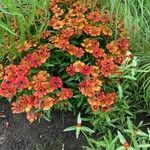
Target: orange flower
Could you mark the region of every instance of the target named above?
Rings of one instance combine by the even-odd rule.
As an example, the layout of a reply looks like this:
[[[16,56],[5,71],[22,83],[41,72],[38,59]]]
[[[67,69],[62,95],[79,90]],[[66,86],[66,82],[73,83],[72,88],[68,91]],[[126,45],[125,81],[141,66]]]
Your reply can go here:
[[[97,36],[99,36],[101,34],[102,28],[100,27],[88,25],[86,25],[84,29],[85,33],[86,33],[94,37]],[[104,28],[103,31],[104,33]],[[105,28],[105,30],[106,30],[106,29]]]
[[[71,27],[67,27],[67,28],[61,30],[61,35],[60,36],[65,39],[69,39],[74,33],[74,31]]]
[[[99,107],[97,103],[96,99],[92,98],[88,98],[87,100],[93,112],[97,112],[99,109]]]
[[[96,58],[100,58],[104,56],[104,49],[103,51],[100,47],[99,49],[99,45],[98,44],[94,46],[93,49],[93,56]]]
[[[99,76],[100,72],[100,71],[99,67],[95,66],[91,66],[92,68],[91,75],[96,78]]]
[[[34,96],[40,98],[47,95],[48,93],[53,91],[54,90],[50,87],[49,82],[42,82],[38,84],[35,85],[37,86],[34,86],[35,91]]]
[[[96,78],[92,77],[94,78],[91,77],[92,89],[93,87],[94,91],[99,91],[100,90],[102,85],[102,81],[100,79]]]
[[[88,78],[90,79],[87,79],[79,83],[79,89],[82,94],[89,97],[93,97],[95,94],[95,92],[99,91],[101,88],[102,82],[98,79],[92,78]]]
[[[18,52],[27,51],[32,47],[32,43],[29,41],[25,41],[23,45],[19,45],[17,48]]]
[[[30,84],[28,88],[30,89],[35,88],[39,85],[41,84],[39,83],[46,82],[49,77],[49,73],[48,75],[47,71],[45,71],[41,70],[41,72],[40,70],[36,76],[35,74],[32,78],[32,82],[31,80]]]
[[[19,96],[18,101],[17,102],[13,102],[12,104],[13,108],[12,106],[13,113],[20,113],[26,111],[24,112],[28,112],[32,109],[34,102],[34,97],[32,96],[25,95],[23,96]]]
[[[116,94],[114,93],[108,93],[106,96],[106,102],[105,102],[107,106],[111,106],[114,102],[116,98]]]
[[[62,16],[61,15],[65,12],[61,9],[56,5],[55,4],[52,8],[51,6],[51,10],[56,17]]]
[[[65,23],[66,22],[62,21],[58,18],[54,16],[48,23],[48,25],[53,27],[53,29],[58,30],[63,28]]]
[[[100,29],[105,36],[111,36],[112,34],[112,30],[110,29],[105,25],[104,25],[100,27]]]
[[[77,58],[81,58],[84,54],[84,50],[81,48],[71,45],[70,45],[68,49],[69,54],[72,55],[76,56]]]
[[[91,108],[93,112],[97,112],[99,110],[99,106],[95,105],[91,105]]]
[[[89,53],[93,53],[93,48],[95,45],[99,46],[98,42],[95,40],[85,39],[83,44],[82,42],[81,44],[85,49],[85,51]]]
[[[56,43],[56,46],[60,49],[64,50],[65,52],[68,48],[69,50],[69,41],[65,39],[59,39],[58,43]]]
[[[21,75],[25,76],[29,75],[30,71],[30,67],[28,63],[24,62],[22,62],[17,66],[18,70],[18,73]]]
[[[48,71],[44,71],[43,70],[39,71],[37,75],[34,75],[32,79],[33,83],[35,83],[47,81],[47,80],[49,76],[50,75],[46,72]]]
[[[45,110],[49,110],[54,104],[54,102],[53,98],[49,97],[44,97],[42,101],[42,105],[41,103],[42,107],[42,108],[45,112]]]
[[[114,59],[109,58],[111,59],[107,58],[109,59],[106,58],[105,59],[101,61],[101,73],[104,77],[108,77],[116,71],[116,66],[113,60]]]
[[[12,104],[12,108],[11,108],[13,113],[15,114],[16,112],[18,114],[24,112],[24,108],[22,104],[14,102]]]
[[[31,112],[27,113],[27,121],[28,119],[30,123],[32,123],[36,120],[38,119],[38,115],[37,112]]]
[[[47,38],[51,35],[50,31],[44,31],[41,36],[42,39],[46,39]]]
[[[85,64],[83,62],[79,61],[76,62],[72,65],[75,67],[75,71],[78,72],[80,72],[80,70]]]
[[[111,43],[107,44],[106,47],[109,51],[111,53],[115,55],[119,55],[120,53],[119,49],[115,41],[111,41]]]

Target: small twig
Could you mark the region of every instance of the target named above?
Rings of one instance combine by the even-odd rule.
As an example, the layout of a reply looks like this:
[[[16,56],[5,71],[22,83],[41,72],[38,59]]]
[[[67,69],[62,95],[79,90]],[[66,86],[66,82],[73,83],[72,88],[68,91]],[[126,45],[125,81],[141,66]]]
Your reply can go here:
[[[62,150],[64,150],[64,142],[62,145]]]
[[[0,112],[0,118],[6,118],[6,116],[2,113],[4,112]]]
[[[6,116],[4,115],[0,115],[0,118],[6,118]]]

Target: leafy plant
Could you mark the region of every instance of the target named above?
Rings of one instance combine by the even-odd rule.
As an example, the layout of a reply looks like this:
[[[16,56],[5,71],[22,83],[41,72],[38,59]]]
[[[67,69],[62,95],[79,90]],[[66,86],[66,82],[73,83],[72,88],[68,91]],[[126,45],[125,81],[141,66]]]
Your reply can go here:
[[[120,131],[119,130],[117,131],[108,130],[108,131],[100,140],[96,140],[87,136],[86,136],[89,147],[85,146],[83,147],[87,150],[103,150],[104,148],[108,150],[144,150],[148,150],[150,146],[149,141],[150,143],[150,131],[148,127],[147,129],[147,133],[139,129],[143,126],[142,122],[141,121],[137,127],[133,125],[133,124],[129,118],[128,116],[127,121],[127,127]]]
[[[86,132],[87,132],[91,134],[95,132],[95,131],[91,129],[88,127],[82,125],[83,118],[82,120],[80,112],[77,117],[77,125],[71,126],[72,127],[68,127],[62,131],[66,132],[71,131],[76,131],[76,139],[78,139],[81,131],[83,133]]]
[[[53,108],[70,110],[74,112],[79,109],[87,112],[110,111],[112,110],[113,105],[117,99],[122,99],[123,93],[121,83],[123,78],[135,80],[134,75],[134,69],[130,75],[123,69],[125,65],[130,69],[129,65],[132,61],[133,57],[129,51],[129,42],[126,33],[123,29],[123,26],[121,20],[117,27],[118,29],[117,38],[114,37],[115,32],[112,25],[115,24],[115,19],[110,25],[110,17],[108,13],[101,14],[99,10],[93,10],[88,4],[82,5],[79,3],[62,2],[61,0],[57,2],[52,0],[49,7],[51,15],[51,17],[47,16],[47,23],[44,31],[40,33],[40,39],[33,38],[36,33],[31,34],[27,31],[26,35],[30,34],[32,36],[21,45],[20,40],[16,39],[14,41],[18,44],[16,47],[18,55],[13,61],[7,60],[7,64],[1,64],[1,78],[0,95],[12,101],[12,109],[13,113],[20,113],[24,112],[27,114],[27,118],[31,123],[39,118],[43,117],[48,120],[47,114]],[[42,27],[40,22],[40,25],[35,24],[34,29]],[[12,27],[19,33],[19,29]],[[7,5],[6,0],[2,4]],[[119,97],[117,96],[117,92],[119,93]],[[10,5],[15,5],[10,2]],[[15,6],[14,6],[17,10],[19,9]],[[35,14],[35,7],[33,10]],[[8,49],[12,47],[7,46]]]

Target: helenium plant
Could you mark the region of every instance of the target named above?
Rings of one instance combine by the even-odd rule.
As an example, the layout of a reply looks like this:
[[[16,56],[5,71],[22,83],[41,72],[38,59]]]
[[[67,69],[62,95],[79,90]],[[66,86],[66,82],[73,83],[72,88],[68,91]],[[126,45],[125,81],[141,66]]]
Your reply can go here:
[[[24,112],[27,114],[27,118],[31,123],[44,115],[48,111],[53,108],[66,108],[70,110],[74,110],[74,108],[85,108],[92,112],[103,111],[112,111],[113,105],[117,99],[117,90],[114,86],[114,83],[118,84],[122,83],[119,77],[123,74],[123,70],[119,69],[122,63],[126,58],[130,59],[134,56],[129,53],[129,46],[128,39],[121,20],[117,22],[117,28],[118,31],[117,38],[114,38],[114,33],[116,28],[114,28],[115,20],[114,16],[111,20],[108,12],[102,13],[98,9],[93,10],[90,6],[80,4],[79,2],[71,3],[71,1],[51,0],[49,8],[51,14],[50,18],[47,18],[47,28],[41,33],[41,37],[39,41],[36,41],[31,38],[28,38],[23,45],[19,44],[15,47],[20,55],[15,61],[0,65],[0,77],[1,81],[0,90],[0,96],[10,99],[13,113],[20,113]],[[115,76],[112,83],[111,76]],[[15,43],[18,43],[17,38]]]

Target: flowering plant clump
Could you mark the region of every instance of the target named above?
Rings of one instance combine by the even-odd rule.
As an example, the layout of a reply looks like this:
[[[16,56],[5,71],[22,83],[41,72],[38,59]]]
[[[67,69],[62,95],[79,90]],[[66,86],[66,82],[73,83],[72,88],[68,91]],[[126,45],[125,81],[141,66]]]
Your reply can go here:
[[[111,83],[109,78],[113,75],[117,75],[118,76],[122,74],[120,67],[122,63],[126,58],[129,47],[127,36],[125,34],[121,21],[117,21],[118,33],[117,38],[114,40],[114,31],[115,17],[111,18],[107,12],[103,14],[98,10],[92,10],[90,7],[84,6],[77,2],[72,4],[71,1],[51,0],[50,7],[51,18],[49,18],[47,25],[47,30],[41,33],[41,38],[39,43],[34,45],[30,40],[26,41],[23,46],[20,45],[16,48],[23,58],[15,64],[11,64],[7,66],[0,64],[0,78],[1,82],[0,89],[0,96],[6,97],[7,99],[12,100],[12,109],[13,113],[18,113],[27,112],[27,119],[32,122],[45,114],[45,112],[55,106],[64,107],[71,107],[80,106],[82,102],[86,103],[86,108],[89,105],[93,112],[97,112],[99,109],[103,111],[110,110],[117,98],[116,92]]]

